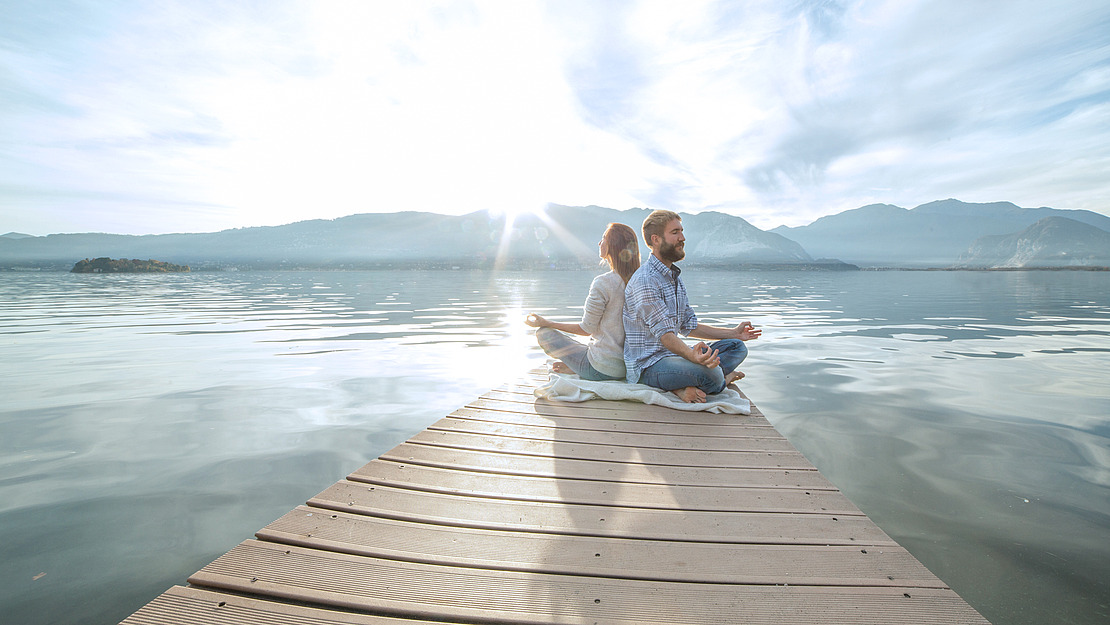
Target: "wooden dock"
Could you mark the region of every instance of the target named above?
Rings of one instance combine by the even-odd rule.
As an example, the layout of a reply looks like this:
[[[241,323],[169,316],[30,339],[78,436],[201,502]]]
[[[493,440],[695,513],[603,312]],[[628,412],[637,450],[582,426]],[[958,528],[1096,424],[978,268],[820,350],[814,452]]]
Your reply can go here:
[[[687,412],[627,402],[593,401],[573,405],[536,399],[532,392],[541,379],[536,374],[483,395],[294,509],[189,578],[187,587],[173,587],[124,621],[128,625],[176,623],[277,624],[549,623],[618,624],[648,623],[889,624],[984,624],[986,620],[864,515],[754,409],[750,416]]]

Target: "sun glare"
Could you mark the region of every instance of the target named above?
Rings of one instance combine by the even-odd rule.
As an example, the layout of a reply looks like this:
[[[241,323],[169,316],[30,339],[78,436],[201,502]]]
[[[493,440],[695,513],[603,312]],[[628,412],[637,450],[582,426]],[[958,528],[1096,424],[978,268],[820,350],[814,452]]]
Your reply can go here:
[[[495,218],[504,218],[508,220],[515,221],[520,217],[529,216],[536,216],[543,219],[545,216],[546,205],[536,205],[528,203],[516,206],[510,205],[504,205],[488,209],[491,216]]]

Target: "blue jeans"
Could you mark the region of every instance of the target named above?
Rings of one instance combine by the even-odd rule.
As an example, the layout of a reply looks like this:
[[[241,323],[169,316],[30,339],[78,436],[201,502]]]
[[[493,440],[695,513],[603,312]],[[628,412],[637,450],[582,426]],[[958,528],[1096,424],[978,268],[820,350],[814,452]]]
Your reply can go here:
[[[747,356],[747,349],[744,341],[737,339],[724,339],[710,344],[709,348],[718,350],[720,365],[711,369],[705,366],[694,363],[678,355],[668,356],[641,371],[639,383],[670,391],[692,386],[699,388],[707,394],[721,393],[725,386],[725,376],[734,371]]]
[[[564,333],[549,327],[543,327],[536,330],[536,338],[543,351],[551,357],[561,361],[577,374],[581,379],[594,381],[611,380],[623,380],[624,376],[618,377],[609,376],[594,369],[587,357],[587,347]]]

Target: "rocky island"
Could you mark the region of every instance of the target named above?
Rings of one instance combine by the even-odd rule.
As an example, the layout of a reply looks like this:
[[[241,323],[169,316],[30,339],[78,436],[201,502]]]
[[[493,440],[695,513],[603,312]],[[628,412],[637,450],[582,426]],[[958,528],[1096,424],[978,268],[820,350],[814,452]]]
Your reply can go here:
[[[91,260],[87,258],[76,263],[70,273],[151,273],[190,272],[190,267],[186,265],[178,265],[156,260],[123,259],[115,260],[105,257]]]

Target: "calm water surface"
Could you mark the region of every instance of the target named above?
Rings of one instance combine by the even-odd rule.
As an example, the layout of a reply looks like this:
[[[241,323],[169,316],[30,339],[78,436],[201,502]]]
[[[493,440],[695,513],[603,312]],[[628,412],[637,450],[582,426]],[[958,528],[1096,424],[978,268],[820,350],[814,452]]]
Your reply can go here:
[[[576,320],[593,272],[513,272],[274,272],[143,275],[0,274],[0,607],[8,621],[26,623],[114,623],[300,503],[479,394],[545,361],[521,319],[530,310],[561,320]],[[861,508],[995,624],[1106,623],[1110,618],[1110,289],[1110,274],[1079,272],[859,272],[855,273],[729,272],[691,269],[683,275],[701,320],[724,324],[749,319],[766,329],[746,364],[744,389],[776,426]]]

